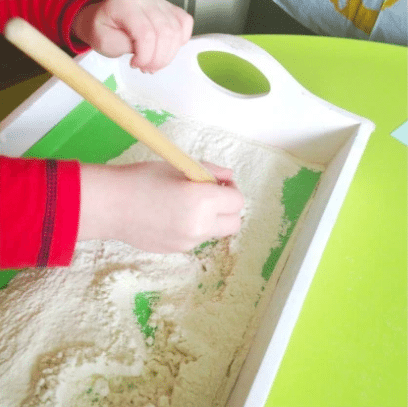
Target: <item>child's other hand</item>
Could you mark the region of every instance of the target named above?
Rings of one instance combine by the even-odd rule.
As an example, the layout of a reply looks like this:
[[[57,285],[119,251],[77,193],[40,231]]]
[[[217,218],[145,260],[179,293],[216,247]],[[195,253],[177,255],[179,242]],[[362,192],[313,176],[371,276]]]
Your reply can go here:
[[[240,212],[244,204],[244,198],[232,180],[232,171],[209,163],[203,163],[213,174],[219,180],[220,184],[190,182],[184,175],[165,162],[145,162],[127,166],[114,167],[110,166],[82,166],[81,204],[81,218],[79,232],[79,240],[96,238],[121,240],[145,251],[165,253],[187,251],[212,238],[219,238],[237,233],[241,225]]]
[[[192,34],[193,24],[193,19],[187,12],[165,0],[105,0],[84,7],[78,14],[73,25],[73,31],[74,35],[100,53],[108,57],[117,57],[127,53],[134,53],[130,66],[139,68],[144,72],[154,72],[168,65],[175,56],[181,46],[189,40]]]

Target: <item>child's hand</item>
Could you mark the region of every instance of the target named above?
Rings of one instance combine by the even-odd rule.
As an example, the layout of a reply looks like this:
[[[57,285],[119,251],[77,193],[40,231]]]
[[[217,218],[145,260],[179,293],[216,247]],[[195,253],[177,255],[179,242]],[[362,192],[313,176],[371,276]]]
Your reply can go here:
[[[193,26],[193,19],[187,12],[165,0],[104,0],[104,1],[88,5],[79,12],[73,24],[73,32],[75,36],[102,54],[109,57],[117,57],[127,53],[134,53],[130,66],[139,68],[144,72],[154,72],[168,65],[175,56],[181,46],[185,44],[191,37]]]
[[[84,165],[81,171],[81,212],[79,234],[79,240],[96,238],[121,240],[145,251],[163,253],[188,251],[203,242],[212,238],[219,238],[237,233],[241,225],[240,212],[244,204],[243,197],[231,179],[233,171],[207,163],[204,164],[223,185],[191,182],[180,172],[164,162],[145,162],[132,165],[116,167]]]

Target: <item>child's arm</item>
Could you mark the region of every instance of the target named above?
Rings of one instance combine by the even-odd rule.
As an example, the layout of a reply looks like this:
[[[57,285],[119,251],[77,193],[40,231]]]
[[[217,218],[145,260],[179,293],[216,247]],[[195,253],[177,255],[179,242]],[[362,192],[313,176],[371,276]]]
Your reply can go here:
[[[243,197],[231,180],[233,171],[207,163],[203,163],[219,180],[222,185],[193,183],[186,179],[184,175],[165,162],[145,162],[124,166],[88,165],[70,161],[34,160],[0,157],[0,269],[8,268],[66,266],[71,262],[76,240],[101,239],[114,239],[126,242],[142,250],[165,253],[190,250],[205,240],[227,236],[237,232],[241,224],[240,212],[244,205]]]
[[[74,34],[80,39],[102,54],[109,57],[116,57],[126,53],[134,54],[130,65],[139,68],[143,71],[154,72],[168,65],[174,57],[181,46],[185,44],[191,37],[193,26],[193,19],[187,12],[165,0],[104,0],[104,1],[88,5],[82,9],[74,21],[73,30]]]

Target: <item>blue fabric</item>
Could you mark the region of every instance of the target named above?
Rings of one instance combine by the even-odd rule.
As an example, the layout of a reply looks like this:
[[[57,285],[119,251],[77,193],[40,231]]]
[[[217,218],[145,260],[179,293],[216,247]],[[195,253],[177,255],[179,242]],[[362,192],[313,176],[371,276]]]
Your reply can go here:
[[[407,146],[408,146],[408,119],[407,121],[391,133],[392,136]]]

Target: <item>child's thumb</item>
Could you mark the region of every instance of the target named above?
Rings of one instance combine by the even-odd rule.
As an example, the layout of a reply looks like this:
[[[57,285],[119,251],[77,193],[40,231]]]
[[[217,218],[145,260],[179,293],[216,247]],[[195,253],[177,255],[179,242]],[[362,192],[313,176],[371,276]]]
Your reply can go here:
[[[207,162],[202,162],[202,165],[206,167],[220,182],[224,182],[229,181],[232,179],[233,174],[233,170],[228,168],[219,166],[215,164]]]

